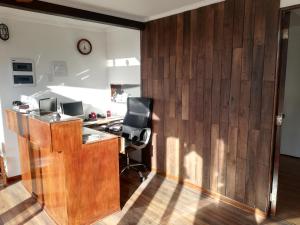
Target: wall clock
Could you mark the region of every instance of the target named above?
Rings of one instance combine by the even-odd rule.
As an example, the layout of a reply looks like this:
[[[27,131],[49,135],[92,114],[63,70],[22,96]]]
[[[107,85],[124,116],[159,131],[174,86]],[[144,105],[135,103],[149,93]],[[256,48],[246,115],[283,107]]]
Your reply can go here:
[[[7,25],[3,24],[0,24],[0,38],[5,41],[7,41],[9,38],[9,31]]]
[[[87,55],[91,53],[92,49],[92,45],[90,41],[86,39],[83,39],[79,40],[77,44],[77,48],[80,53],[84,55]]]

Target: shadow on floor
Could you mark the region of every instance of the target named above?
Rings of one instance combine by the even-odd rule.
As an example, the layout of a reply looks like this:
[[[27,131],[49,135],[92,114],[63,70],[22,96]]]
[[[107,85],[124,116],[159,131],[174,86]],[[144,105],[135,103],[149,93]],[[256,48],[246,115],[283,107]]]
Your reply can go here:
[[[142,184],[140,180],[140,178],[137,172],[132,170],[128,171],[126,171],[122,174],[120,174],[120,191],[121,197],[120,195],[121,201],[121,208],[123,208],[126,203],[140,186]],[[120,155],[120,164],[119,162],[120,168],[120,172],[122,169],[126,164],[126,158],[124,155]],[[143,173],[147,178],[150,172],[149,171],[143,172]],[[135,163],[137,162],[132,162]]]
[[[7,223],[17,225],[21,225],[25,224],[33,218],[43,211],[43,207],[41,207],[38,203],[35,198],[31,197],[21,202],[0,215],[0,223],[1,221],[3,225]],[[36,204],[37,206],[33,213],[31,209],[30,212],[28,209]],[[24,214],[26,213],[23,212],[28,211],[29,213]]]

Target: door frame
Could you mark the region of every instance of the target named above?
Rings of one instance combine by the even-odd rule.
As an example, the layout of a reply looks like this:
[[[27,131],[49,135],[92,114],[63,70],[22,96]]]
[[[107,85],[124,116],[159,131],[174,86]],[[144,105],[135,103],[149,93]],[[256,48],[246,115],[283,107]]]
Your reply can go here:
[[[276,68],[276,88],[274,100],[275,100],[274,121],[272,150],[273,148],[272,161],[272,173],[270,201],[270,208],[269,213],[274,216],[276,215],[277,207],[279,179],[280,154],[281,134],[281,124],[277,124],[277,116],[283,115],[284,98],[286,75],[287,62],[288,50],[288,40],[290,20],[290,16],[291,10],[300,8],[300,5],[293,6],[280,9],[280,17],[278,37],[278,50]]]

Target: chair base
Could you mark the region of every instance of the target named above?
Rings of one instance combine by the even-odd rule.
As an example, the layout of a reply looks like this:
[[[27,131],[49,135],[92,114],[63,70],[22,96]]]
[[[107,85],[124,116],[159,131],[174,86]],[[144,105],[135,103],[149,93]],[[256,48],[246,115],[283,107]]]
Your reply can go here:
[[[144,167],[144,170],[146,170],[146,165],[145,165],[141,163],[130,163],[130,161],[128,153],[126,153],[126,158],[127,162],[125,167],[123,167],[120,173],[121,174],[122,174],[126,171],[133,170],[137,172],[141,181],[141,182],[145,181],[147,177],[143,175],[143,173],[136,167],[142,167],[140,166]]]

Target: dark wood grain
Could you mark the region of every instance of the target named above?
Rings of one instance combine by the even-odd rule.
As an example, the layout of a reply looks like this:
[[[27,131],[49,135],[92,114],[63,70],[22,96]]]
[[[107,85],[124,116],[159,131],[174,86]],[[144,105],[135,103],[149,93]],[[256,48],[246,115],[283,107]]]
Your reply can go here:
[[[271,165],[271,150],[274,108],[277,28],[278,21],[279,1],[243,0],[227,0],[227,1],[146,23],[146,27],[142,34],[142,63],[152,61],[152,67],[157,69],[142,65],[142,76],[146,95],[154,98],[154,128],[152,167],[161,172],[195,184],[243,203],[266,212],[268,208]],[[157,36],[159,41],[157,50]]]
[[[31,155],[29,149],[29,143],[27,138],[22,137],[18,137],[18,144],[20,160],[21,170],[22,181],[24,186],[30,194],[31,193],[33,192],[32,187],[32,183],[31,164],[32,160]]]

